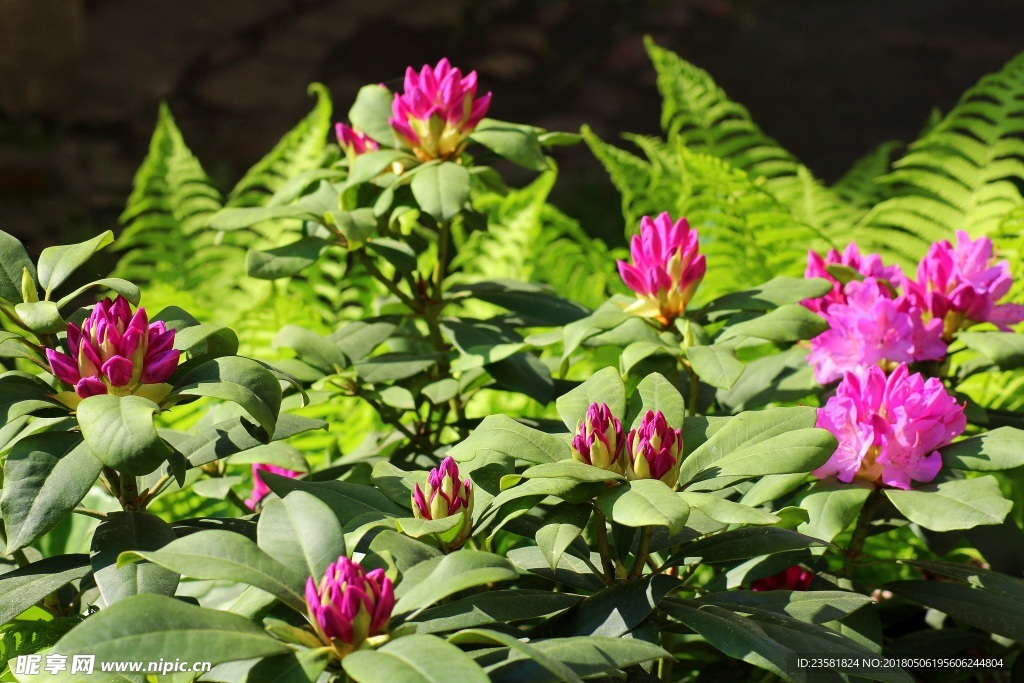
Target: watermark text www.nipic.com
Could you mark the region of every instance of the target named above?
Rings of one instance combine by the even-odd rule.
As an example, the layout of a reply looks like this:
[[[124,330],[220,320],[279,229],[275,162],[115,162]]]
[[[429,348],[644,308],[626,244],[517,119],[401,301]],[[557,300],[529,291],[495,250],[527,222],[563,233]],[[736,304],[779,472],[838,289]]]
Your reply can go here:
[[[101,661],[97,663],[95,655],[69,655],[53,654],[48,655],[32,654],[16,656],[13,665],[13,673],[17,675],[34,675],[43,674],[56,675],[62,673],[91,675],[96,671],[126,673],[155,673],[165,675],[171,673],[205,673],[211,671],[212,663],[204,661],[184,661],[179,658],[172,660],[167,659],[135,661]]]

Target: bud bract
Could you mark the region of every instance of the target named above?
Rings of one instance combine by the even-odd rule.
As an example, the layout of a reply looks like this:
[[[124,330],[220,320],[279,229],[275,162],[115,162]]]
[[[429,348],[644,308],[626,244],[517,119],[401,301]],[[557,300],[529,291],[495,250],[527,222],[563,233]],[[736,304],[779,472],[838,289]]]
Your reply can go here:
[[[363,132],[355,128],[339,122],[335,125],[335,130],[340,146],[347,154],[351,163],[355,156],[379,149],[379,144]]]
[[[451,456],[446,456],[438,468],[429,471],[426,493],[416,484],[412,497],[412,507],[414,515],[417,519],[434,520],[442,519],[463,512],[463,518],[459,532],[453,540],[442,544],[444,551],[454,550],[463,546],[470,536],[472,525],[473,495],[471,482],[468,478],[461,478],[457,464]]]
[[[625,475],[631,480],[644,479],[658,479],[673,488],[677,483],[681,464],[683,445],[681,430],[669,427],[662,411],[647,410],[639,426],[630,431],[627,439],[628,449]]]
[[[74,387],[74,395],[68,395],[65,402],[76,405],[81,399],[100,394],[126,395],[139,394],[159,400],[159,388],[177,369],[181,351],[172,348],[175,332],[162,322],[149,323],[145,309],[140,307],[132,314],[129,302],[120,295],[114,300],[105,299],[97,304],[80,328],[72,322],[68,324],[67,345],[71,355],[52,349],[45,350],[51,369],[59,380]]]
[[[620,420],[613,415],[608,405],[604,403],[593,403],[589,406],[585,419],[577,424],[577,433],[572,442],[572,455],[575,460],[623,475],[625,466],[622,456],[625,440]]]
[[[391,580],[386,577],[384,569],[377,569],[367,572],[356,562],[342,556],[335,562],[330,564],[318,584],[312,576],[307,580],[305,593],[309,618],[317,633],[324,642],[333,646],[338,657],[342,658],[359,648],[370,637],[379,634],[385,630],[395,604],[394,588]]]

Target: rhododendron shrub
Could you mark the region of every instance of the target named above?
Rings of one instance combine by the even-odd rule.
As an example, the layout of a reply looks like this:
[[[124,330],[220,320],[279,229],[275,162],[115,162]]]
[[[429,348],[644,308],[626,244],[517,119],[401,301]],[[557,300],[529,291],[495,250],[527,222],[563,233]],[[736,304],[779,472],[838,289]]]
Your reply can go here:
[[[769,154],[776,176],[756,177],[713,156],[714,129],[700,144],[648,145],[651,156],[674,153],[687,190],[627,196],[626,248],[608,247],[573,231],[563,241],[543,241],[570,220],[542,199],[556,172],[546,154],[577,136],[487,118],[491,87],[476,72],[444,60],[408,70],[400,91],[368,84],[345,115],[335,115],[321,85],[315,110],[229,192],[213,188],[165,109],[125,215],[118,273],[137,271],[144,288],[118,276],[71,284],[71,277],[111,236],[46,250],[34,261],[13,237],[0,232],[0,443],[4,566],[0,573],[4,681],[81,681],[81,673],[44,664],[87,654],[99,661],[210,662],[209,673],[174,671],[175,681],[369,683],[522,681],[881,680],[932,680],[931,672],[879,663],[942,652],[974,662],[994,680],[1022,657],[1021,519],[1010,499],[1024,462],[1021,406],[986,401],[977,388],[1024,367],[1012,261],[999,259],[989,238],[960,233],[913,251],[917,271],[870,244],[823,233],[766,255],[762,239],[792,230],[833,192],[796,170],[804,213],[784,216],[787,157]],[[497,158],[544,174],[524,189],[505,185]],[[666,117],[679,136],[698,125],[684,119],[716,90],[706,89]],[[184,245],[198,252],[180,262],[153,264],[140,247],[149,239],[169,254]],[[726,107],[731,147],[756,136],[739,109]],[[149,273],[180,277],[181,289],[150,285]],[[727,234],[762,225],[736,250]],[[863,204],[851,200],[827,215],[837,222]],[[827,656],[827,666],[810,674],[800,660]],[[243,301],[235,331],[220,316]],[[200,322],[183,302],[205,302]],[[796,248],[795,270],[782,258]]]

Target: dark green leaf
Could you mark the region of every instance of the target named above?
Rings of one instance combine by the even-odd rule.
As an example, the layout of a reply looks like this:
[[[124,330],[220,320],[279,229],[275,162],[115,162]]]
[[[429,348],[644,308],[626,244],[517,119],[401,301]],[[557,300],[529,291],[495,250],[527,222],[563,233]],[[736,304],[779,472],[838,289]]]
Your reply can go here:
[[[985,471],[1004,470],[1024,466],[1024,430],[1008,427],[1001,427],[991,431],[964,439],[940,449],[944,467],[977,471]]]
[[[81,579],[91,572],[88,554],[70,554],[46,558],[0,575],[0,623],[6,624],[37,602],[69,583]]]
[[[38,264],[38,282],[45,291],[48,299],[51,292],[61,285],[72,273],[85,263],[98,251],[114,241],[113,233],[109,230],[89,240],[77,244],[48,247],[41,252]],[[17,281],[20,289],[21,270],[19,269]]]
[[[885,493],[896,508],[911,521],[925,528],[935,531],[946,531],[972,528],[976,526],[1000,524],[1014,505],[1003,497],[997,479],[991,475],[971,479],[946,481],[939,484],[922,485],[913,490],[886,489]]]
[[[179,575],[160,566],[147,563],[116,567],[117,559],[121,552],[136,550],[157,550],[175,540],[176,536],[170,525],[154,515],[144,512],[112,512],[97,528],[93,536],[91,561],[95,580],[107,606],[133,595],[151,593],[173,596],[179,584]]]
[[[620,484],[609,489],[597,497],[597,505],[605,515],[613,521],[628,527],[659,526],[667,527],[670,535],[678,534],[685,524],[689,514],[689,506],[670,488],[659,480],[639,480]]]
[[[590,405],[594,403],[602,403],[607,404],[612,413],[622,421],[626,419],[626,402],[625,387],[617,368],[607,367],[598,371],[580,385],[559,397],[556,402],[556,407],[560,417],[570,432],[575,433],[580,422],[584,420]]]
[[[355,683],[377,683],[385,681],[397,683],[450,683],[455,680],[461,683],[490,683],[485,671],[457,647],[436,636],[421,634],[414,634],[393,640],[377,650],[360,650],[346,657],[342,663],[345,672]]]
[[[318,260],[329,243],[324,240],[312,237],[305,237],[293,243],[272,249],[266,250],[251,250],[247,252],[245,264],[246,274],[257,279],[272,280],[293,276],[298,274]]]
[[[120,397],[108,394],[87,397],[78,405],[77,416],[85,442],[100,462],[120,472],[144,477],[162,464],[172,451],[159,437],[153,423],[153,414],[159,410],[158,405],[147,399],[132,395]]]
[[[441,162],[441,163],[421,166],[414,175],[410,185],[414,197],[422,210],[440,222],[448,222],[461,211],[469,198],[470,186],[470,177],[466,167],[452,162]]]
[[[309,493],[300,490],[292,492],[282,499],[269,501],[261,511],[258,527],[258,547],[299,574],[321,578],[329,564],[346,554],[343,529],[330,507]]]

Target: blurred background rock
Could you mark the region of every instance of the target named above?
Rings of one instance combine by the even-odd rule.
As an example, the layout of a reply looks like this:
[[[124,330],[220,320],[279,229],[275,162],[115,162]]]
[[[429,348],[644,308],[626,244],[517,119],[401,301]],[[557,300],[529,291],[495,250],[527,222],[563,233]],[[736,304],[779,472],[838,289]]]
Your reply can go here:
[[[0,0],[0,228],[24,237],[33,249],[115,226],[136,169],[144,156],[160,100],[168,100],[189,145],[215,180],[229,186],[311,107],[305,86],[317,80],[329,87],[341,118],[361,84],[379,82],[398,87],[405,68],[449,57],[458,66],[479,71],[483,90],[494,91],[493,117],[575,132],[585,122],[608,140],[623,131],[657,134],[660,102],[642,43],[645,34],[709,71],[730,96],[746,105],[758,123],[826,180],[836,180],[857,158],[885,139],[913,140],[935,106],[946,112],[965,89],[1024,49],[1024,2],[1017,0],[339,0]],[[619,199],[584,146],[558,153],[562,172],[555,200],[596,235],[621,240]]]

